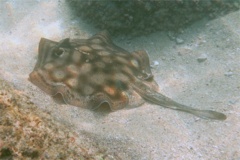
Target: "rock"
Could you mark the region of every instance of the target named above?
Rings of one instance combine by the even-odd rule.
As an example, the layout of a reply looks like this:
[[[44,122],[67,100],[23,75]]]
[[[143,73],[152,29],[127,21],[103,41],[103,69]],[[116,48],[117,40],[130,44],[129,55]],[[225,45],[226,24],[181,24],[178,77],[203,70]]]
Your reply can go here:
[[[201,63],[202,62],[206,61],[207,59],[207,55],[205,54],[200,55],[197,59],[197,61]]]
[[[172,31],[176,32],[194,23],[195,22],[204,18],[213,18],[221,16],[233,11],[240,9],[240,1],[215,0],[217,1],[182,0],[154,1],[139,0],[135,1],[127,1],[121,0],[115,1],[77,0],[72,0],[70,1],[65,1],[70,5],[72,12],[76,15],[76,19],[80,17],[94,26],[102,30],[108,30],[111,34],[115,35],[124,34],[129,36],[134,35],[140,35],[152,33],[158,31]]]
[[[87,147],[83,143],[79,144],[76,142],[80,136],[79,133],[77,136],[74,132],[70,131],[68,127],[60,123],[52,118],[50,114],[42,111],[36,106],[31,101],[29,97],[18,91],[12,86],[5,81],[0,78],[0,147],[0,159],[40,159],[43,157],[49,157],[45,159],[92,159],[92,160],[105,158],[107,155],[107,159],[112,156],[114,160],[116,158],[112,155],[108,155],[104,152],[100,152],[96,151],[96,153],[90,155]]]

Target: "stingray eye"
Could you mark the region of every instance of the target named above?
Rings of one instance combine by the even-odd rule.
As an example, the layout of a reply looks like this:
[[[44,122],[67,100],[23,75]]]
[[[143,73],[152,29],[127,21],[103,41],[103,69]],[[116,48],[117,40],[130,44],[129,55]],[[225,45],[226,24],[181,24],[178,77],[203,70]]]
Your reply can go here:
[[[58,49],[56,49],[54,53],[55,56],[60,57],[64,54],[64,49],[60,48]]]

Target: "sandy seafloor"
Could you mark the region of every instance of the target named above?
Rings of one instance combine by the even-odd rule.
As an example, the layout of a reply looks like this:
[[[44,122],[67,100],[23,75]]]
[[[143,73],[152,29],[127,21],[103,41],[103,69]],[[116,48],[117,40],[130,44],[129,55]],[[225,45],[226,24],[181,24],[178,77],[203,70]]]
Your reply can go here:
[[[146,36],[129,39],[124,37],[112,38],[116,44],[130,51],[145,49],[149,54],[151,63],[156,60],[159,64],[153,67],[153,73],[157,82],[161,88],[161,92],[179,102],[198,108],[215,110],[225,113],[228,118],[224,121],[214,121],[201,119],[186,113],[163,108],[159,106],[147,103],[137,108],[122,110],[105,115],[97,114],[91,111],[68,105],[58,105],[47,95],[28,81],[28,76],[36,63],[38,44],[41,37],[47,38],[58,41],[66,37],[75,38],[86,38],[98,32],[83,22],[76,21],[64,1],[51,1],[11,0],[7,1],[1,0],[0,5],[0,77],[13,84],[15,88],[25,93],[42,110],[50,113],[54,119],[68,126],[78,134],[77,143],[87,146],[91,151],[91,146],[97,146],[120,159],[145,160],[175,159],[182,160],[192,159],[196,160],[200,159],[239,160],[240,156],[240,18],[240,11],[234,12],[223,17],[208,22],[202,21],[198,22],[186,29],[179,37],[185,41],[181,45],[169,39],[167,33],[159,32]],[[196,60],[202,56],[207,59],[202,62]]]

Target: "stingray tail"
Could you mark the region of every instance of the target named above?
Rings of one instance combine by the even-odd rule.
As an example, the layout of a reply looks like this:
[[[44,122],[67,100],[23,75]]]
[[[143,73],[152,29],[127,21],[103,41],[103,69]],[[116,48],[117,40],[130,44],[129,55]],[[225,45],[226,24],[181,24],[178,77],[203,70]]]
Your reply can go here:
[[[202,118],[212,119],[219,120],[225,120],[227,118],[225,114],[218,112],[210,110],[201,110],[193,109],[188,113],[190,113]]]
[[[137,82],[132,85],[132,86],[135,91],[139,94],[146,100],[155,104],[168,108],[185,112],[192,114],[201,118],[219,120],[224,120],[228,117],[222,113],[210,110],[203,110],[197,109],[187,106],[180,104],[165,96],[151,89],[151,88],[140,82]]]

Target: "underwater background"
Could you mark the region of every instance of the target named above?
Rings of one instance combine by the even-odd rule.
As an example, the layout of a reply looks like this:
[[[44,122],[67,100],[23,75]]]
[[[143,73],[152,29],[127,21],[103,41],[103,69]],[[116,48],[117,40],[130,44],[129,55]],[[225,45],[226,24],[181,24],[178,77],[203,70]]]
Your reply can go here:
[[[0,5],[0,133],[0,159],[129,159],[133,160],[184,159],[221,159],[225,160],[240,159],[240,140],[239,136],[240,130],[240,62],[240,20],[239,1],[210,0],[202,1],[193,0],[189,1],[182,0],[170,1],[105,1],[23,0],[1,0]],[[185,113],[167,109],[150,103],[146,103],[139,107],[121,110],[107,114],[92,111],[69,105],[60,105],[54,102],[50,97],[28,81],[29,74],[33,69],[37,59],[39,42],[41,37],[57,41],[68,37],[82,39],[88,38],[104,29],[109,31],[114,43],[130,52],[141,50],[146,50],[149,55],[153,75],[160,87],[160,92],[177,101],[197,108],[217,110],[227,115],[227,119],[223,121],[214,121],[201,119]]]

